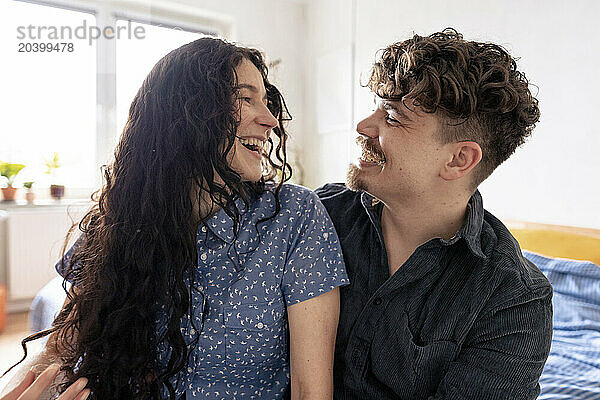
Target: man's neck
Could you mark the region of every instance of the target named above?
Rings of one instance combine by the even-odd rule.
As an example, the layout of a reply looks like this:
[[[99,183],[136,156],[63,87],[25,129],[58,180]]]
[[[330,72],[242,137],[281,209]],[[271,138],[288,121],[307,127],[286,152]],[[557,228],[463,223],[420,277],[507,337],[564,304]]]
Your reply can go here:
[[[390,275],[403,265],[418,246],[434,238],[450,239],[460,230],[466,215],[466,209],[469,198],[465,196],[456,196],[451,201],[449,196],[432,196],[431,200],[418,199],[412,202],[402,201],[385,201],[382,213],[382,229],[387,252]]]

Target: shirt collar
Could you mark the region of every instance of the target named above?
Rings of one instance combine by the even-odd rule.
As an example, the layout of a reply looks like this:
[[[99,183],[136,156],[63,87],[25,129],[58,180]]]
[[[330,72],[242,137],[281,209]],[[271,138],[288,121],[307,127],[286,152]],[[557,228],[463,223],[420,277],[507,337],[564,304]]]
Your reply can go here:
[[[233,219],[227,214],[222,207],[218,212],[202,224],[200,226],[205,226],[216,236],[221,240],[229,244],[233,242],[235,238],[234,225]],[[246,207],[242,198],[238,197],[233,201],[241,217],[246,211]]]
[[[476,256],[484,259],[488,257],[483,252],[481,246],[481,234],[483,226],[484,212],[482,198],[479,191],[477,189],[468,201],[465,221],[459,231],[453,238],[446,240],[442,239],[438,239],[441,244],[448,246],[454,244],[462,237],[465,241],[470,251]],[[381,229],[381,221],[380,214],[376,208],[380,201],[364,191],[361,195],[361,202],[368,214],[372,222],[380,232]]]
[[[488,258],[483,252],[481,246],[481,235],[483,227],[484,215],[484,211],[482,199],[480,192],[477,189],[471,197],[467,205],[467,209],[465,221],[457,234],[447,242],[455,242],[462,237],[466,242],[468,247],[473,254],[481,258]]]

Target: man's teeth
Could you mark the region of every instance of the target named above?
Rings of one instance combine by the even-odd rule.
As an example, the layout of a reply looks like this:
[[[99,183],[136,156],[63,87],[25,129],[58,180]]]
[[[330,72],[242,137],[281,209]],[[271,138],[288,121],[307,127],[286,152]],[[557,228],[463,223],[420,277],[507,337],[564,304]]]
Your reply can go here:
[[[380,165],[385,163],[385,159],[383,159],[368,151],[363,149],[361,157],[362,160],[367,162],[376,164],[380,164]]]
[[[255,138],[238,138],[241,144],[247,147],[249,146],[256,147],[257,150],[261,151],[264,149],[265,141]]]

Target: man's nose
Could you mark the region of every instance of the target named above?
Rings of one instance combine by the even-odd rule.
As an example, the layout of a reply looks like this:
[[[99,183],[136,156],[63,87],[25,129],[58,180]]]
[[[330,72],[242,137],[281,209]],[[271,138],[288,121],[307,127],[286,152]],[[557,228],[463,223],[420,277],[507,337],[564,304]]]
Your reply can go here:
[[[378,136],[378,129],[374,123],[373,119],[375,112],[373,114],[359,122],[357,125],[356,130],[359,134],[370,137],[370,138],[374,138]]]

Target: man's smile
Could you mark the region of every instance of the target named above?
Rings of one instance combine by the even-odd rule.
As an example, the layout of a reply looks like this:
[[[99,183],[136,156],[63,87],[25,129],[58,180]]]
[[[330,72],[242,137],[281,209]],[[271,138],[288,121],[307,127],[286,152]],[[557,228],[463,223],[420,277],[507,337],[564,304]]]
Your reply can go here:
[[[375,164],[381,166],[385,163],[386,159],[382,151],[371,143],[366,138],[362,137],[357,137],[356,142],[361,148],[360,164],[363,166],[363,164]]]

